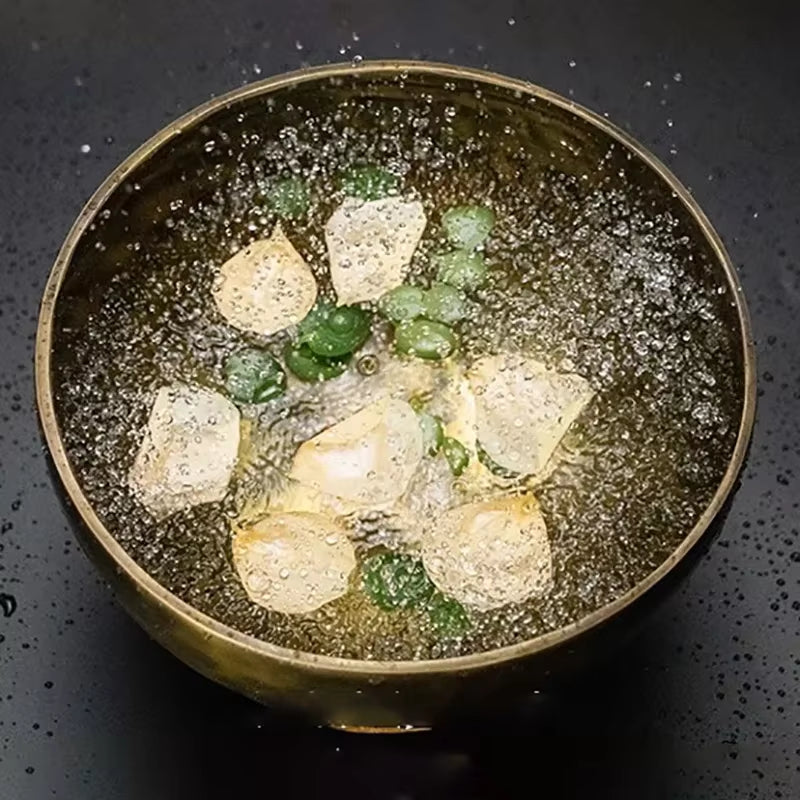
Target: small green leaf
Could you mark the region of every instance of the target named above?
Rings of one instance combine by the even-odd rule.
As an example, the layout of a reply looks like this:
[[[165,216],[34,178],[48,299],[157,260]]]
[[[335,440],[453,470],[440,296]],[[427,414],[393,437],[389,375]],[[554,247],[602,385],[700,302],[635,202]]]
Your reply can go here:
[[[449,253],[441,253],[433,256],[432,262],[437,272],[437,280],[442,283],[447,284],[461,290],[469,291],[478,288],[485,281],[488,270],[482,254],[463,250],[456,250]]]
[[[453,331],[443,323],[421,319],[399,323],[395,329],[395,347],[398,352],[429,360],[440,360],[446,358],[453,353],[457,346],[458,339]]]
[[[487,207],[475,205],[453,207],[442,215],[442,225],[449,240],[455,247],[470,251],[480,246],[488,236],[495,222],[495,216],[493,211]]]
[[[328,358],[343,356],[356,350],[366,341],[371,331],[371,315],[357,306],[341,306],[337,307],[329,303],[323,302],[314,307],[298,327],[299,341],[308,345],[314,354]]]
[[[401,285],[386,293],[379,301],[378,306],[381,313],[389,319],[395,322],[409,321],[423,315],[425,310],[424,299],[425,293],[419,286]]]
[[[426,451],[429,455],[433,455],[437,453],[442,445],[444,436],[442,423],[440,419],[422,410],[415,409],[417,413],[420,425],[423,435],[423,445]]]
[[[286,387],[286,375],[279,362],[266,352],[255,348],[250,348],[238,352],[227,358],[223,369],[227,393],[235,400],[244,403],[264,403],[283,394]]]
[[[461,442],[454,438],[450,437],[444,437],[442,444],[442,451],[447,461],[452,473],[457,477],[461,475],[469,464],[470,457],[468,451]]]
[[[284,355],[287,367],[301,380],[308,382],[317,382],[332,379],[342,374],[345,370],[350,359],[350,354],[333,358],[325,358],[314,353],[307,344],[290,343],[285,350]]]
[[[446,597],[437,591],[429,600],[427,608],[430,620],[440,637],[444,639],[461,638],[471,627],[471,623],[465,609],[458,601]]]
[[[421,561],[408,555],[389,552],[369,557],[363,565],[362,579],[363,587],[374,604],[386,611],[410,608],[421,605],[433,594],[434,587],[427,575]]]
[[[452,286],[442,283],[433,285],[424,295],[424,316],[429,319],[448,324],[452,324],[464,318],[468,313],[468,307],[467,300],[463,292]]]

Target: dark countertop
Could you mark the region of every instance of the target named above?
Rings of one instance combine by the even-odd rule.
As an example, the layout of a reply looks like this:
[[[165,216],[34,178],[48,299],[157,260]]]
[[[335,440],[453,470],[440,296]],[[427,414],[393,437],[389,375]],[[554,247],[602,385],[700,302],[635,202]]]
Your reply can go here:
[[[730,0],[612,1],[344,0],[291,2],[187,0],[5,0],[0,6],[0,421],[0,799],[166,800],[280,792],[283,797],[493,798],[536,794],[551,797],[723,800],[800,797],[800,120],[800,12],[795,4]],[[533,703],[516,718],[476,729],[369,739],[300,728],[199,678],[147,639],[116,605],[73,540],[47,475],[33,409],[32,350],[39,296],[59,244],[87,196],[125,155],[172,118],[216,93],[278,71],[355,56],[428,58],[484,67],[532,80],[607,114],[649,146],[690,186],[731,250],[750,301],[759,356],[760,402],[754,442],[742,486],[722,534],[686,585],[659,613],[650,628],[607,667],[582,681],[567,698]]]

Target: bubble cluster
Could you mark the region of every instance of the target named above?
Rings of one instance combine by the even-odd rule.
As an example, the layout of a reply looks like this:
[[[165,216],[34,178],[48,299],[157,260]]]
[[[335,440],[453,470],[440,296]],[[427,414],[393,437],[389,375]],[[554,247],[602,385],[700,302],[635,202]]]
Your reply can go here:
[[[106,525],[134,559],[167,589],[221,622],[269,642],[310,652],[364,659],[434,658],[480,651],[528,639],[572,622],[617,598],[661,564],[690,530],[718,487],[734,447],[741,410],[741,360],[730,291],[680,205],[608,138],[571,128],[567,113],[459,87],[371,90],[346,83],[323,95],[298,89],[227,110],[173,141],[151,165],[142,167],[114,194],[84,237],[58,304],[54,378],[59,425],[81,485]],[[411,281],[427,287],[435,280],[434,255],[448,249],[440,215],[453,205],[477,203],[490,207],[497,221],[484,251],[489,277],[457,329],[464,363],[504,350],[523,352],[555,369],[577,373],[590,382],[595,397],[563,440],[561,461],[537,490],[553,557],[552,586],[543,597],[494,610],[469,612],[472,626],[463,637],[442,641],[424,615],[412,609],[381,611],[360,590],[358,569],[348,594],[302,617],[269,611],[251,602],[234,569],[229,521],[239,493],[251,482],[262,487],[285,470],[298,446],[330,423],[331,403],[358,403],[362,382],[381,379],[383,331],[340,379],[340,394],[316,386],[272,405],[267,419],[254,420],[265,445],[239,473],[225,502],[194,507],[156,523],[133,498],[125,484],[156,390],[176,380],[224,392],[223,364],[230,353],[255,344],[280,354],[290,335],[285,331],[267,337],[232,329],[214,306],[211,289],[220,266],[251,241],[268,237],[278,220],[269,196],[277,181],[300,177],[310,188],[306,216],[281,222],[285,234],[312,270],[322,297],[333,296],[323,230],[343,198],[339,175],[348,167],[377,164],[398,176],[401,196],[422,204],[428,223],[412,261]],[[381,532],[380,514],[363,523],[365,541]]]

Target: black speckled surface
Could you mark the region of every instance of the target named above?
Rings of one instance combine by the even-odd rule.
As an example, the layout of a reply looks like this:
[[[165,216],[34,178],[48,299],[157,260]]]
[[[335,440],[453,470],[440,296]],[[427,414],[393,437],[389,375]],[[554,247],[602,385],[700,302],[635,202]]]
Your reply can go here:
[[[333,2],[94,0],[6,0],[0,6],[0,443],[0,799],[20,800],[47,798],[164,800],[280,793],[283,797],[486,798],[524,796],[712,800],[800,797],[800,180],[800,54],[796,42],[800,11],[791,3],[675,0],[659,5],[630,1],[521,2],[340,0]],[[355,55],[421,57],[481,66],[528,78],[608,114],[663,158],[694,191],[732,252],[750,300],[759,356],[759,411],[749,466],[722,535],[683,589],[660,612],[650,629],[605,669],[587,678],[560,702],[532,698],[517,718],[489,727],[406,737],[362,738],[296,727],[200,679],[157,647],[119,610],[74,542],[48,479],[33,410],[32,349],[39,296],[58,246],[89,193],[127,153],[172,118],[214,94],[267,74]]]

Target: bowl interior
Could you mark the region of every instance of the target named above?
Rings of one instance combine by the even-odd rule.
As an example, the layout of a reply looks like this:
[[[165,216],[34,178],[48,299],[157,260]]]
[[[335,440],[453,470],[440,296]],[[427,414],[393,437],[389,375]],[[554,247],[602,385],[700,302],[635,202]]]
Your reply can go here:
[[[601,121],[540,90],[478,74],[408,65],[313,73],[255,87],[175,124],[140,151],[108,181],[72,233],[62,254],[52,312],[50,371],[55,416],[71,470],[104,526],[136,562],[171,593],[220,623],[281,647],[346,658],[389,661],[453,657],[527,642],[597,614],[644,588],[707,522],[707,513],[731,488],[731,463],[746,429],[747,369],[741,302],[723,251],[688,198],[656,165]],[[325,282],[325,251],[320,229],[336,200],[336,171],[363,161],[391,167],[423,198],[430,219],[453,202],[490,201],[499,212],[498,237],[487,253],[498,269],[493,283],[481,298],[488,316],[502,321],[473,345],[475,353],[512,342],[561,367],[568,365],[592,381],[598,397],[575,432],[570,460],[540,489],[557,563],[554,597],[481,620],[462,644],[416,637],[413,618],[372,619],[373,634],[365,650],[362,633],[347,635],[347,620],[369,611],[357,605],[336,606],[300,621],[249,604],[232,568],[224,507],[202,507],[157,524],[140,510],[124,486],[155,388],[174,379],[213,385],[226,353],[254,339],[231,331],[214,313],[208,292],[215,268],[246,242],[265,236],[275,223],[262,198],[276,177],[295,172],[317,185],[319,197],[308,220],[290,227],[289,236]],[[437,246],[435,230],[422,258]]]

